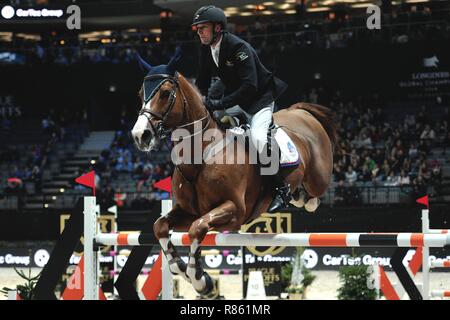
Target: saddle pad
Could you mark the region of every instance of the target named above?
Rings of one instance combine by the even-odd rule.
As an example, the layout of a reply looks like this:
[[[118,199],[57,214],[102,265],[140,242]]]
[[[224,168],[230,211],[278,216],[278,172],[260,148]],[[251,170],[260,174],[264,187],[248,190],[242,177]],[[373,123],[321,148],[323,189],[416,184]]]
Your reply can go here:
[[[283,167],[298,165],[300,161],[300,156],[298,151],[295,145],[291,139],[282,128],[277,128],[275,135],[275,139],[280,147],[281,152],[280,165]]]

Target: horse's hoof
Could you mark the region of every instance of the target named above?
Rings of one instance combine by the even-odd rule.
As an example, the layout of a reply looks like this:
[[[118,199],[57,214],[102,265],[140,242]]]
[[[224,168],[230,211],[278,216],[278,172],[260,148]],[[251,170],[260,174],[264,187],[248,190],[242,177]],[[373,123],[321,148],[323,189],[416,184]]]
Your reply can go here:
[[[293,194],[293,199],[289,203],[298,208],[301,208],[305,205],[305,201],[306,195],[303,191],[298,192],[298,191]]]
[[[294,199],[290,201],[290,205],[291,204],[294,206],[298,208],[302,208],[305,204],[304,200],[303,199],[297,200]]]
[[[320,204],[320,199],[318,198],[312,198],[308,200],[305,205],[305,210],[311,213],[315,212],[319,206]]]
[[[214,288],[214,282],[211,277],[210,277],[208,273],[204,272],[203,275],[205,278],[205,287],[203,290],[198,292],[200,295],[205,296],[206,296],[212,292]]]

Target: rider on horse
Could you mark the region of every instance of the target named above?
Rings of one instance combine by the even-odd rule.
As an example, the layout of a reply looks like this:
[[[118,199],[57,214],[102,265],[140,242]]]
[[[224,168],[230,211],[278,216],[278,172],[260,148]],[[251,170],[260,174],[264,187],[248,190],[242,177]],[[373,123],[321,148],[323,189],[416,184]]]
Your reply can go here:
[[[256,52],[249,43],[226,31],[227,19],[223,9],[210,5],[199,8],[194,15],[192,26],[195,26],[202,45],[200,61],[200,69],[196,80],[196,84],[202,95],[206,96],[205,104],[211,111],[224,110],[228,113],[236,114],[236,110],[245,115],[249,121],[251,139],[258,152],[260,165],[262,166],[261,157],[270,154],[272,150],[280,150],[271,144],[277,143],[274,138],[268,139],[270,129],[273,125],[274,100],[284,91],[287,86],[284,82],[273,76],[271,72],[265,68],[259,59]],[[275,212],[282,208],[287,206],[291,199],[290,185],[286,184],[278,167],[275,177],[275,195],[269,207],[268,212]],[[217,75],[220,79],[225,88],[223,96],[212,98],[208,93],[213,75]]]

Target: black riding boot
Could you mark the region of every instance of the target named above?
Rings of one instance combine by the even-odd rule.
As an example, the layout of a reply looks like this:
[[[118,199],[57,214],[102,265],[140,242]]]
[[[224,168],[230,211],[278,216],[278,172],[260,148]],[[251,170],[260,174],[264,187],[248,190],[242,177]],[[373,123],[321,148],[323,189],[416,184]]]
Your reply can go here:
[[[275,187],[274,197],[271,203],[268,208],[268,213],[273,213],[279,211],[280,209],[288,207],[292,197],[290,189],[290,185],[285,183],[283,179],[283,176],[281,172],[281,166],[278,171],[275,175],[265,177],[271,179],[275,179],[274,187]],[[267,148],[268,155],[270,156],[273,150],[278,150],[278,158],[280,161],[281,151],[277,145],[275,149],[276,140],[273,138],[268,140],[268,144],[266,146],[265,151]]]
[[[269,213],[273,213],[277,212],[281,209],[285,208],[289,206],[289,203],[292,199],[291,191],[290,189],[290,185],[284,182],[280,176],[282,174],[278,173],[276,176],[275,193],[274,197],[271,203],[268,208],[267,212]]]

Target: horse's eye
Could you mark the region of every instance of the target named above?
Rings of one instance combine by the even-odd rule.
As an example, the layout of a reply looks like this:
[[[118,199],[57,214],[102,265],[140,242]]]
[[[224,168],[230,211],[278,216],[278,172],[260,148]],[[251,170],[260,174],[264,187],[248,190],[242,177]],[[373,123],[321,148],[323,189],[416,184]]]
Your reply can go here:
[[[162,99],[167,99],[169,97],[170,93],[170,91],[166,90],[162,90],[161,89],[159,98]]]

